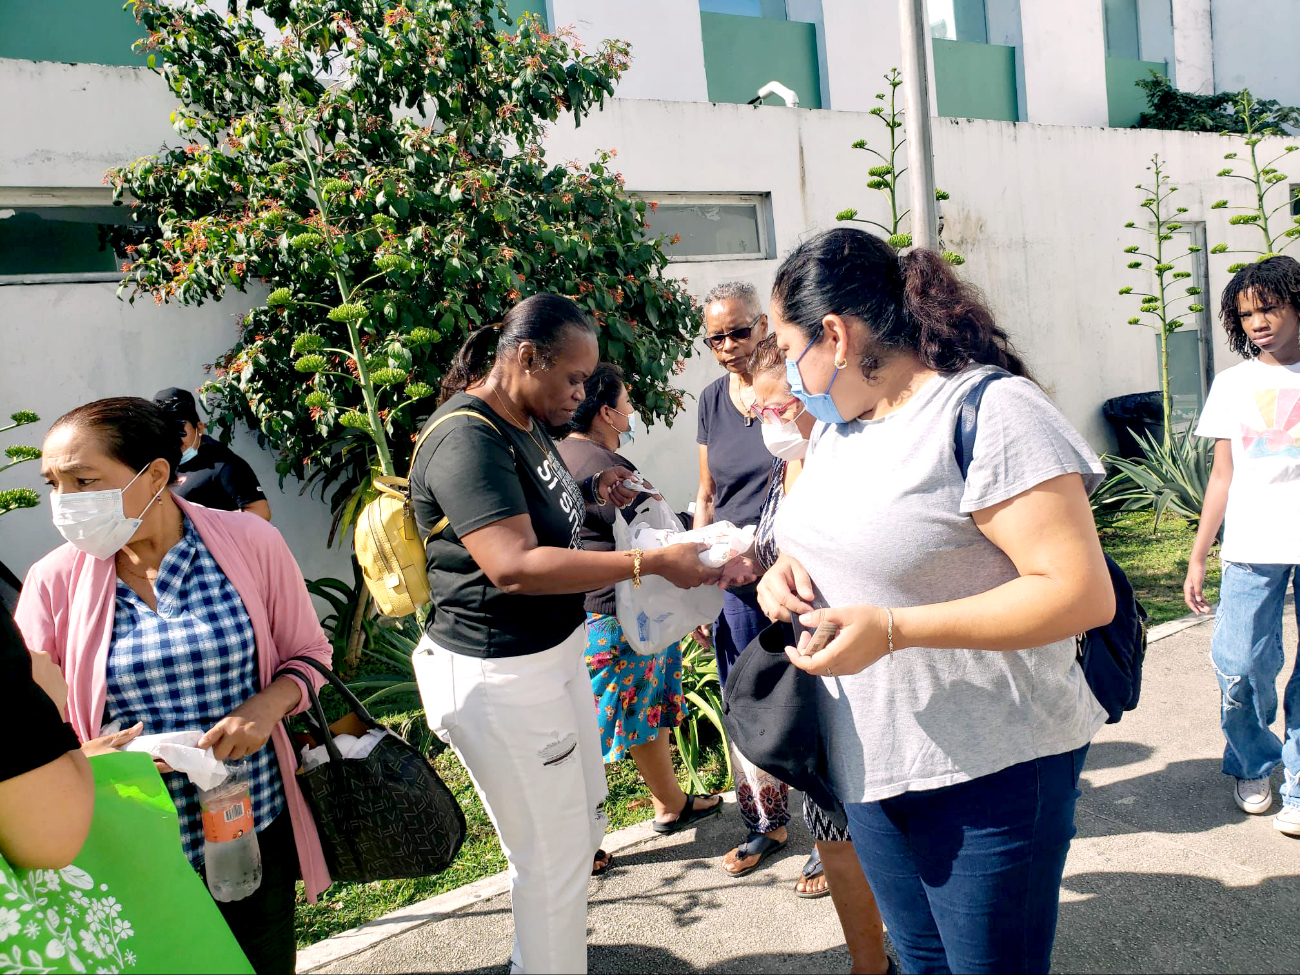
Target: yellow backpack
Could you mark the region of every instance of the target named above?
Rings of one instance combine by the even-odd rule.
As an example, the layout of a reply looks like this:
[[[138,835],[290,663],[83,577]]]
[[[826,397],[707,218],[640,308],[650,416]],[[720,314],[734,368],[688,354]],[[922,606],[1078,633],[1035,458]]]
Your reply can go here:
[[[432,528],[425,539],[420,537],[410,497],[409,478],[382,476],[372,482],[380,495],[364,507],[357,520],[354,535],[354,550],[366,584],[381,613],[390,617],[406,617],[432,600],[427,577],[425,542],[441,533],[449,523],[445,514]],[[412,472],[416,455],[427,437],[445,421],[458,416],[473,417],[487,424],[499,434],[500,430],[490,419],[477,411],[464,409],[449,412],[427,427],[420,436],[412,453]]]

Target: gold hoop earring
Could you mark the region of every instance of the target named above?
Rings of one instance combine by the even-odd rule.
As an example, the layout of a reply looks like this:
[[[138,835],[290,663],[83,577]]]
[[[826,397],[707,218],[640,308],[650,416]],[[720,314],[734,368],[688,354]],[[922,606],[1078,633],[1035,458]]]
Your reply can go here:
[[[846,368],[848,364],[847,359],[840,359],[835,361],[834,365],[836,370],[842,370]]]

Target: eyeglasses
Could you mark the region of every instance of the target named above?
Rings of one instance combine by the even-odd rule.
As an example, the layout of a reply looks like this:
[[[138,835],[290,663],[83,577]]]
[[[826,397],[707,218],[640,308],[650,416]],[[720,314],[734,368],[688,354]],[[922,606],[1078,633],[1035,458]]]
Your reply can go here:
[[[762,422],[775,424],[785,422],[784,414],[792,406],[801,402],[797,397],[793,397],[780,407],[760,407],[757,403],[751,404],[749,408],[750,412]]]
[[[761,312],[747,325],[725,332],[710,334],[706,334],[705,340],[712,350],[721,350],[729,338],[737,342],[743,342],[750,338],[757,323],[763,317]]]

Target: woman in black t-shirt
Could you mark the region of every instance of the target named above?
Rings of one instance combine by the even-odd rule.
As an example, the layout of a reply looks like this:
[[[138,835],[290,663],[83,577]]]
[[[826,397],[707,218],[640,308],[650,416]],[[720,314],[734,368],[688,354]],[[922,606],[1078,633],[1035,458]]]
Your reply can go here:
[[[581,309],[563,297],[543,294],[519,302],[498,328],[481,329],[469,336],[443,382],[443,400],[412,465],[411,494],[427,555],[433,611],[413,660],[430,727],[461,757],[500,836],[511,870],[515,928],[514,969],[533,972],[586,972],[587,883],[606,823],[602,805],[606,794],[602,755],[586,666],[584,592],[654,573],[684,588],[717,581],[721,573],[700,563],[698,545],[679,545],[651,551],[584,551],[580,537],[587,499],[624,505],[637,496],[620,483],[633,472],[613,466],[575,485],[545,429],[567,424],[584,397],[584,383],[599,362],[595,330]]]

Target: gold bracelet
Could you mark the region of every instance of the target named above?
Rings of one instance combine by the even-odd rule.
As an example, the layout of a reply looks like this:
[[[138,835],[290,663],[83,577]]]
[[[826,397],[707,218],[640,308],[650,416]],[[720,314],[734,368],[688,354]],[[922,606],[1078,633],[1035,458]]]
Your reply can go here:
[[[888,631],[887,635],[888,643],[888,653],[892,655],[894,651],[894,619],[892,609],[886,608],[888,623]]]
[[[633,564],[633,580],[634,588],[639,588],[641,584],[641,577],[642,559],[644,553],[642,549],[637,548],[632,550]]]

